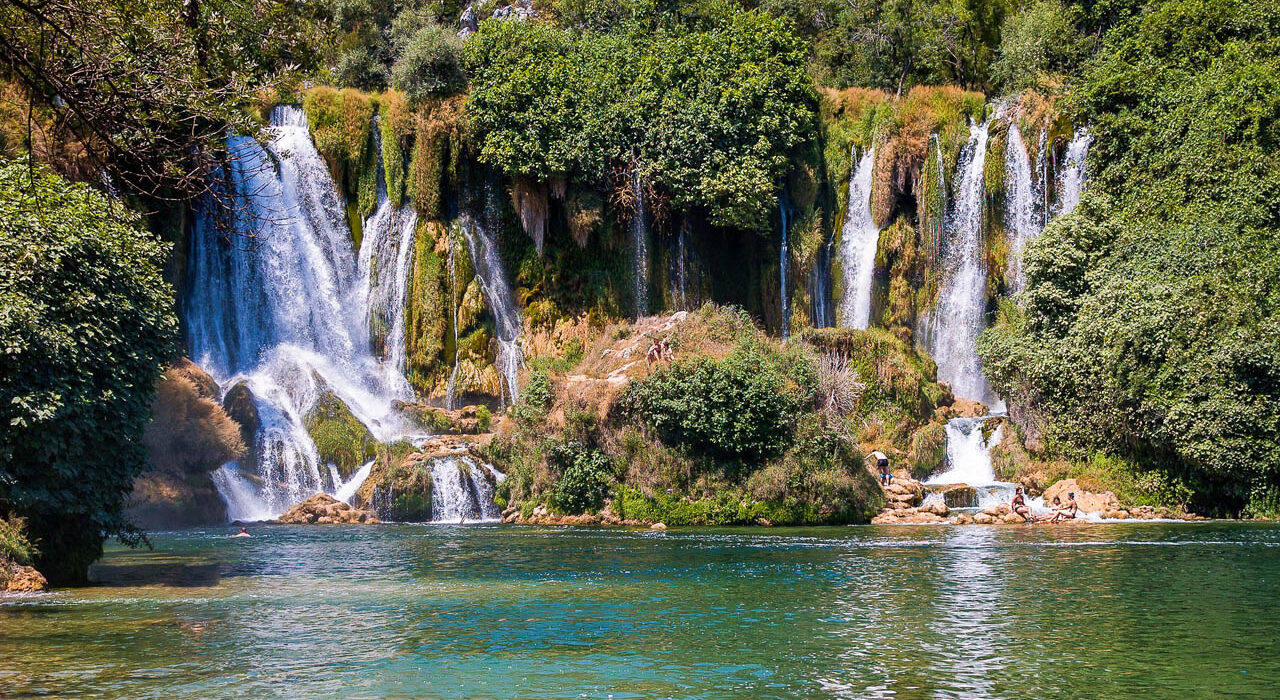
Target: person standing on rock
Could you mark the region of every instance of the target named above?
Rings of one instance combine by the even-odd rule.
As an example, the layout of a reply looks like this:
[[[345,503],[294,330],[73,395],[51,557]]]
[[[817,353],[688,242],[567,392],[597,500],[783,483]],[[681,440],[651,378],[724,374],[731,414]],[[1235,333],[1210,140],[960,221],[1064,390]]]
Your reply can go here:
[[[876,465],[879,471],[881,483],[886,486],[892,484],[892,477],[890,472],[888,456],[879,450],[871,452],[868,456],[876,461]]]

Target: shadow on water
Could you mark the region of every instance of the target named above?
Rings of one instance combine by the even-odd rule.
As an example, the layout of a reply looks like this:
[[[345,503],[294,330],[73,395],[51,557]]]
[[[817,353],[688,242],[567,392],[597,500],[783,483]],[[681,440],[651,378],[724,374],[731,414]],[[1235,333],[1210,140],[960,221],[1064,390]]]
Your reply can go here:
[[[89,571],[90,581],[95,585],[107,587],[126,587],[156,585],[174,587],[210,587],[218,585],[222,577],[222,566],[216,563],[194,564],[169,562],[123,565],[94,564]]]

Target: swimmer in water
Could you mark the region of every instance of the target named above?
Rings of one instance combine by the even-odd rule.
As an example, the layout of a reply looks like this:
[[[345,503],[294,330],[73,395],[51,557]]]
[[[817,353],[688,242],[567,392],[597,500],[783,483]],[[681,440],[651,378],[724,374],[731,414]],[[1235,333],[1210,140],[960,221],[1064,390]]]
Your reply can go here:
[[[230,537],[236,538],[247,537],[252,537],[252,535],[248,532],[247,527],[242,526],[238,532]]]

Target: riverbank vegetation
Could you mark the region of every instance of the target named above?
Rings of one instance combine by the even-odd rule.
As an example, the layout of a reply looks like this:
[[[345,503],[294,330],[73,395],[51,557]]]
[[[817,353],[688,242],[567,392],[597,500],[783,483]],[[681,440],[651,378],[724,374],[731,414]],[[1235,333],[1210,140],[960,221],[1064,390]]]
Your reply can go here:
[[[574,515],[607,509],[620,518],[671,524],[803,524],[865,522],[883,506],[883,496],[866,467],[863,455],[876,448],[890,454],[904,469],[920,458],[926,472],[936,467],[937,454],[918,448],[940,425],[951,394],[936,382],[935,366],[909,344],[880,329],[814,331],[785,345],[768,335],[740,310],[708,305],[699,310],[611,325],[575,361],[559,362],[564,352],[553,347],[530,361],[535,368],[523,396],[488,447],[487,456],[508,475],[499,490],[509,509],[519,509],[526,517],[540,505],[553,514]]]
[[[511,473],[502,494],[510,505],[578,514],[607,507],[634,519],[710,523],[863,521],[879,494],[860,467],[863,450],[882,449],[922,477],[944,464],[947,394],[916,335],[936,303],[944,270],[944,230],[969,129],[1003,110],[990,129],[989,153],[1004,153],[1016,123],[1046,204],[1060,186],[1050,174],[1074,135],[1091,133],[1087,192],[1075,213],[1057,218],[1025,250],[1026,289],[1015,295],[1005,217],[1008,176],[1001,157],[985,161],[982,251],[989,329],[979,345],[987,377],[1010,406],[1009,442],[996,457],[1005,476],[1073,475],[1145,502],[1225,515],[1280,516],[1280,288],[1278,11],[1239,0],[1015,0],[838,2],[834,0],[554,0],[403,5],[356,0],[170,3],[90,2],[0,3],[0,207],[0,341],[0,516],[22,516],[51,577],[80,580],[108,535],[136,536],[121,508],[138,472],[150,464],[155,495],[209,486],[206,466],[229,454],[254,460],[252,397],[239,396],[238,437],[207,387],[175,381],[152,398],[160,373],[178,357],[175,291],[186,292],[192,217],[223,204],[227,132],[263,135],[274,106],[299,104],[344,204],[355,250],[382,192],[418,215],[403,311],[405,374],[420,401],[502,404],[498,327],[469,250],[479,228],[494,240],[523,323],[522,399],[506,413],[490,456]],[[870,211],[879,233],[868,331],[829,331],[846,288],[838,256],[850,177],[860,156],[875,148]],[[307,424],[324,461],[345,475],[385,450],[344,406],[324,403]],[[143,433],[151,406],[178,413],[153,424],[223,426],[197,448]],[[690,317],[660,334],[674,352],[649,368],[649,334],[679,309]],[[397,310],[370,313],[370,344],[385,358]]]

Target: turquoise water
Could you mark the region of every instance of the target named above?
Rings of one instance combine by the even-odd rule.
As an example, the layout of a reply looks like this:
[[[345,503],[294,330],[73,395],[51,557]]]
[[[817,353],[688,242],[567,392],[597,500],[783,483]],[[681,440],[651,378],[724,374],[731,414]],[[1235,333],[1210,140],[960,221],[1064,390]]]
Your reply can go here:
[[[0,600],[0,695],[139,698],[374,697],[905,697],[1275,697],[1280,676],[1280,526],[1207,523],[1088,525],[1061,527],[919,527],[647,531],[433,526],[257,527],[253,539],[228,539],[229,529],[154,534],[155,552],[112,549],[94,572],[101,586]]]

